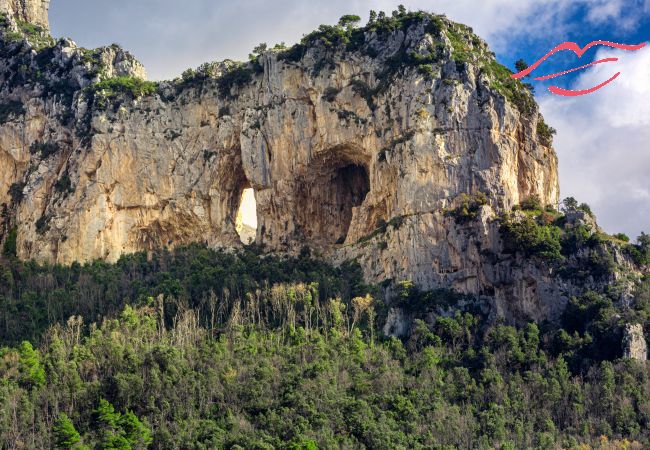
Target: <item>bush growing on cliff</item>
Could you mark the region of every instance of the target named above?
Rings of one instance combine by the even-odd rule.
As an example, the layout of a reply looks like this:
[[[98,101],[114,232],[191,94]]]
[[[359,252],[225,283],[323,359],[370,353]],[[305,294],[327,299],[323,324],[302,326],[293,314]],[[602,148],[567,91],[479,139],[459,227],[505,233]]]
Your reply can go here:
[[[47,213],[45,213],[36,221],[35,226],[37,233],[42,234],[43,234],[48,231],[50,227],[49,222],[51,218]]]
[[[322,96],[323,99],[328,102],[334,102],[336,98],[340,92],[340,89],[331,86],[327,88],[326,88]]]
[[[34,141],[30,146],[30,152],[32,155],[39,154],[41,158],[45,159],[52,155],[57,153],[60,149],[59,150],[59,145],[55,142],[44,142]]]
[[[65,194],[70,193],[75,191],[73,187],[72,182],[68,174],[69,173],[65,173],[54,183],[54,187],[57,191]]]
[[[543,207],[540,199],[538,195],[533,195],[523,200],[520,204],[520,208],[525,211],[530,211],[539,214],[543,211]]]
[[[515,62],[515,69],[519,72],[526,70],[529,66],[528,65],[523,59],[520,59]]]
[[[236,64],[218,78],[217,83],[218,89],[221,95],[227,98],[235,98],[237,94],[233,92],[233,88],[237,89],[251,82],[253,76],[253,72],[250,68],[243,64]]]
[[[612,236],[614,237],[614,238],[626,243],[630,241],[630,238],[624,233],[618,233]]]
[[[481,207],[488,204],[488,197],[483,193],[480,192],[473,195],[463,194],[456,200],[458,206],[455,208],[447,211],[447,214],[455,219],[456,223],[463,224],[474,220],[478,217]]]
[[[368,242],[378,236],[386,233],[390,229],[394,230],[398,230],[403,224],[405,216],[395,216],[387,222],[383,219],[379,219],[377,222],[376,227],[373,231],[366,235],[361,237],[357,242],[359,244],[364,244]],[[380,243],[379,245],[384,245]]]
[[[561,252],[562,248],[561,241],[561,232],[560,228],[554,225],[540,225],[534,217],[527,216],[518,218],[507,216],[502,220],[501,231],[504,236],[504,244],[507,250],[512,251],[520,251],[527,256],[536,256],[549,261],[561,261],[563,257]]]
[[[181,74],[180,83],[181,86],[190,87],[200,86],[206,80],[218,78],[220,74],[221,65],[217,62],[205,62],[195,69],[190,68],[186,70]]]
[[[116,98],[120,95],[127,95],[133,98],[138,98],[143,96],[155,94],[157,92],[158,84],[150,81],[146,81],[136,77],[126,76],[120,76],[107,79],[90,86],[91,92],[102,99],[112,99]]]
[[[13,204],[17,205],[23,200],[24,196],[23,192],[26,185],[25,182],[20,181],[12,184],[10,187],[8,192],[11,198]]]
[[[17,234],[18,230],[16,226],[13,226],[9,231],[5,239],[3,250],[3,255],[7,257],[17,257]]]
[[[566,212],[574,210],[577,210],[579,205],[578,201],[573,197],[566,197],[562,202],[562,211],[566,213]]]
[[[589,216],[594,217],[594,215],[590,206],[586,203],[582,203],[578,206],[578,210],[582,211],[589,215]]]
[[[552,146],[553,141],[553,137],[556,133],[556,130],[546,124],[541,116],[540,117],[537,123],[537,135],[539,140],[541,144],[548,147]]]
[[[351,30],[346,29],[339,25],[332,26],[328,25],[320,25],[318,29],[304,37],[301,43],[307,46],[312,46],[318,43],[323,44],[326,48],[330,48],[347,45],[350,41]]]
[[[637,264],[646,266],[650,264],[650,235],[643,232],[637,239],[636,245],[629,245],[627,248],[628,253],[629,253]]]
[[[254,62],[252,61],[257,61],[260,55],[261,55],[268,50],[268,44],[264,43],[260,43],[253,49],[252,53],[249,54],[249,61]]]
[[[361,21],[361,17],[357,15],[343,15],[339,20],[338,25],[349,30],[353,28]]]

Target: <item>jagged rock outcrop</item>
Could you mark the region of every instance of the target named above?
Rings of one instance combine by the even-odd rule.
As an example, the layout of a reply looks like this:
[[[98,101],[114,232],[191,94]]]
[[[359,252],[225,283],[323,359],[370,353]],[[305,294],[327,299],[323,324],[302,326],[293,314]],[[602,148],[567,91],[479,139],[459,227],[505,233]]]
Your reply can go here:
[[[647,358],[647,345],[642,326],[641,324],[627,324],[624,330],[623,345],[623,353],[625,358],[633,359],[641,361],[645,361]]]
[[[515,255],[502,255],[504,241],[499,229],[498,215],[533,196],[546,205],[557,205],[559,197],[557,162],[546,126],[529,91],[494,60],[494,54],[468,28],[436,15],[410,13],[359,29],[323,28],[292,48],[268,50],[246,65],[229,62],[208,64],[178,80],[156,84],[144,82],[144,69],[131,55],[114,46],[89,52],[66,39],[38,49],[32,39],[13,41],[5,31],[0,66],[0,205],[4,205],[4,235],[17,226],[17,256],[65,264],[99,258],[113,261],[125,253],[200,241],[215,247],[241,247],[236,230],[237,213],[243,189],[255,188],[258,221],[255,243],[270,252],[298,251],[306,246],[336,262],[356,258],[371,282],[411,279],[422,288],[444,287],[488,299],[493,314],[520,321],[557,317],[573,288],[558,282],[549,266]],[[487,201],[474,222],[460,225],[448,213],[462,194],[484,193]]]

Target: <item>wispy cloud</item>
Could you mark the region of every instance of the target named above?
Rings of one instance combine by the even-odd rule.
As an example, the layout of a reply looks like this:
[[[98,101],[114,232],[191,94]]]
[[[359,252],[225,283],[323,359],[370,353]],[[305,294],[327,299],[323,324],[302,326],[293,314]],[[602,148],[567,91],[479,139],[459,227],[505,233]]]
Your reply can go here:
[[[615,56],[620,59],[615,68],[610,63],[592,67],[576,79],[572,88],[581,89],[593,86],[607,79],[618,70],[622,74],[611,84],[593,94],[572,99],[547,95],[540,96],[540,106],[546,118],[558,131],[555,144],[559,157],[563,193],[591,204],[599,216],[600,223],[609,232],[623,231],[636,237],[646,226],[650,226],[650,178],[647,173],[650,168],[650,101],[650,46],[636,52],[601,50],[596,55],[597,59]]]
[[[641,8],[646,8],[649,2],[646,0],[645,3],[641,0],[594,0],[586,3],[589,7],[587,14],[587,19],[592,23],[597,25],[607,23],[615,23],[618,27],[626,29],[633,29],[639,22],[641,17],[638,13]]]

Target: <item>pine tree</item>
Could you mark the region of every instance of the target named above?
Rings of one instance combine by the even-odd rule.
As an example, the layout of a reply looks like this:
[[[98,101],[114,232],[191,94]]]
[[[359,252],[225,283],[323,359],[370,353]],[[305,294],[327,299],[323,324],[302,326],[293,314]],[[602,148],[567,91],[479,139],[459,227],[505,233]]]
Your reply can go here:
[[[107,450],[146,449],[152,442],[151,430],[141,422],[135,414],[129,411],[124,414],[117,412],[112,404],[105,399],[101,399],[98,407],[96,411],[98,423],[100,427],[100,447]]]
[[[361,20],[360,16],[356,15],[345,15],[340,18],[338,25],[349,30],[350,30],[356,26]]]
[[[515,67],[518,73],[519,72],[526,70],[529,67],[527,63],[522,59],[520,59],[515,62]]]
[[[19,350],[20,372],[21,372],[20,379],[22,384],[27,387],[37,387],[42,386],[45,382],[45,371],[40,361],[38,352],[32,347],[31,343],[27,341],[23,341],[20,346]]]
[[[53,430],[55,441],[55,447],[64,449],[79,448],[81,447],[75,445],[81,441],[81,437],[75,428],[72,422],[65,413],[60,413],[55,425],[54,424]]]
[[[100,399],[99,405],[96,411],[98,424],[100,429],[100,447],[105,450],[130,449],[129,444],[123,433],[119,423],[121,418],[121,414],[115,411],[114,407],[111,403],[104,399]]]
[[[118,422],[122,429],[124,436],[132,448],[136,449],[143,448],[147,448],[152,442],[151,432],[138,418],[133,412],[129,411],[120,417]]]

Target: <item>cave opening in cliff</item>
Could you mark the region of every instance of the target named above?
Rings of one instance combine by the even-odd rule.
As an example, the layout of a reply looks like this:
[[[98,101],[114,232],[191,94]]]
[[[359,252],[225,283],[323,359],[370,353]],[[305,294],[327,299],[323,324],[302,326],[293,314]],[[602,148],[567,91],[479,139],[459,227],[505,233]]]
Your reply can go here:
[[[335,244],[342,244],[346,241],[354,214],[355,209],[362,205],[370,189],[369,178],[367,168],[362,162],[352,161],[342,158],[336,158],[323,161],[312,163],[298,193],[299,208],[297,212],[298,222],[304,235],[314,245],[329,246]]]
[[[254,189],[246,186],[242,191],[235,221],[235,227],[242,243],[246,245],[252,244],[255,241],[257,232],[257,207]]]

